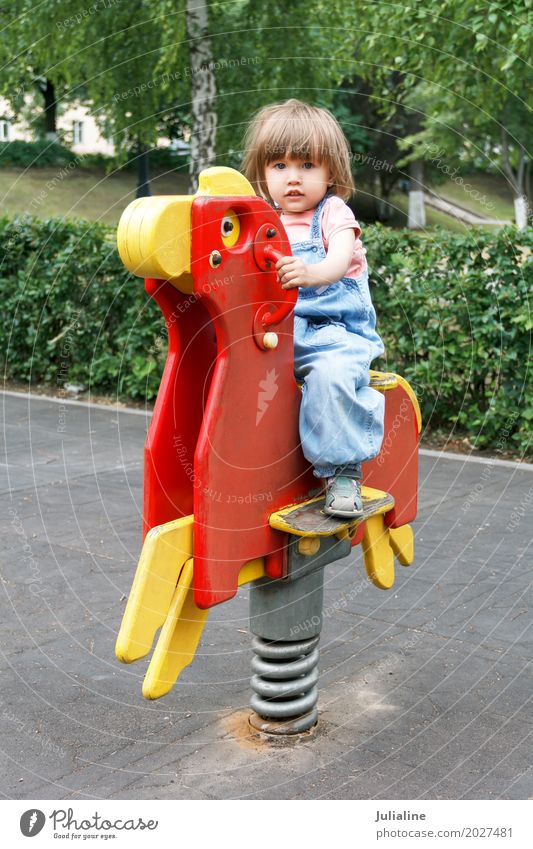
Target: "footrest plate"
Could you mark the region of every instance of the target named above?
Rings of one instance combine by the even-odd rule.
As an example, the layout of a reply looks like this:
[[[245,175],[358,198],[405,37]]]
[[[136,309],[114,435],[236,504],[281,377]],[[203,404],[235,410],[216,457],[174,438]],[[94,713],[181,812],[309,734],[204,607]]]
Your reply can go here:
[[[371,516],[386,513],[394,507],[394,499],[389,493],[368,487],[363,486],[362,491],[364,515],[361,519],[349,519],[327,515],[323,511],[325,500],[325,495],[277,511],[269,516],[269,523],[271,527],[284,532],[298,536],[331,536],[346,531],[350,532],[359,524]]]

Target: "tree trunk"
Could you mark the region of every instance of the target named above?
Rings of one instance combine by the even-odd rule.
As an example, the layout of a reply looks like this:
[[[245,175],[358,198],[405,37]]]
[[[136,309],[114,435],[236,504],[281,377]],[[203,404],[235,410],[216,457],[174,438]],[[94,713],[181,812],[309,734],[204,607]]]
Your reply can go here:
[[[43,77],[38,80],[37,87],[44,99],[45,138],[50,141],[55,142],[58,140],[57,129],[57,105],[55,87],[51,80]]]
[[[409,194],[408,221],[408,227],[412,229],[423,229],[426,225],[426,221],[424,197],[424,160],[414,160],[409,166],[410,185]]]
[[[508,179],[512,189],[514,201],[515,221],[517,229],[521,230],[527,227],[529,211],[528,199],[526,191],[526,182],[528,159],[524,148],[520,147],[519,161],[515,171],[512,167],[509,148],[509,137],[506,129],[502,126],[502,161],[503,169]]]
[[[137,152],[138,174],[136,198],[151,196],[149,160],[149,152],[145,145],[139,142]]]
[[[389,203],[388,202],[388,196],[384,189],[384,187],[379,175],[376,174],[374,178],[374,204],[376,220],[383,223],[390,220],[392,211]]]
[[[214,73],[212,69],[212,58],[211,41],[208,34],[208,5],[206,0],[187,0],[187,34],[189,45],[190,68],[191,76],[192,125],[190,160],[190,175],[192,191],[196,191],[200,171],[214,164],[215,152],[217,116],[216,111],[216,86]]]
[[[531,181],[531,161],[528,157],[528,159],[525,170],[525,176],[524,180],[525,190],[525,195],[527,199],[529,209],[533,204]]]
[[[526,228],[528,223],[528,201],[525,195],[514,197],[515,222],[517,229],[522,230]]]

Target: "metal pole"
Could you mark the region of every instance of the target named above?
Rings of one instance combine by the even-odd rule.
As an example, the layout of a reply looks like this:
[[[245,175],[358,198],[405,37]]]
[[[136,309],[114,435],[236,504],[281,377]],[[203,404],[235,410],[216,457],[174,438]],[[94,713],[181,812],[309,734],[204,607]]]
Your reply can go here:
[[[348,555],[351,550],[351,541],[315,537],[313,546],[302,544],[302,540],[297,538],[290,541],[288,547],[288,577],[280,580],[263,578],[251,584],[250,599],[250,628],[254,635],[251,686],[253,693],[250,704],[254,712],[250,718],[250,723],[256,730],[275,735],[297,734],[311,729],[317,723],[319,640],[322,626],[324,566]]]

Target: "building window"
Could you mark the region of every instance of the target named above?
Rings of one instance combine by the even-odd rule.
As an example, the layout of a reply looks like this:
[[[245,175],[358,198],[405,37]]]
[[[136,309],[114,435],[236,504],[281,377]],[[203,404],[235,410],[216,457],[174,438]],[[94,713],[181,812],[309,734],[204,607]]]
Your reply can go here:
[[[84,126],[83,121],[73,121],[73,143],[76,145],[83,144],[83,128]]]
[[[11,134],[11,130],[12,126],[10,121],[6,120],[0,120],[0,141],[5,142],[10,140]]]

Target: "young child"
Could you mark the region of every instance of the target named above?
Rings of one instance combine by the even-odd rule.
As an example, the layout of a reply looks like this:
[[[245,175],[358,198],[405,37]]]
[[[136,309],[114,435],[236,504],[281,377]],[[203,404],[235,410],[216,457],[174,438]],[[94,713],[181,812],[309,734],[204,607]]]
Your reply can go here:
[[[361,463],[379,454],[383,435],[384,396],[369,386],[370,363],[385,350],[376,329],[376,317],[369,293],[366,252],[360,239],[361,229],[345,202],[354,191],[348,142],[334,116],[327,110],[292,99],[284,103],[268,106],[258,112],[248,129],[245,140],[244,171],[258,193],[281,210],[281,219],[291,244],[292,254],[277,261],[276,268],[283,289],[299,287],[294,323],[294,349],[295,377],[303,382],[299,425],[302,450],[318,478],[327,478],[325,513],[357,519],[363,515],[360,481]]]

